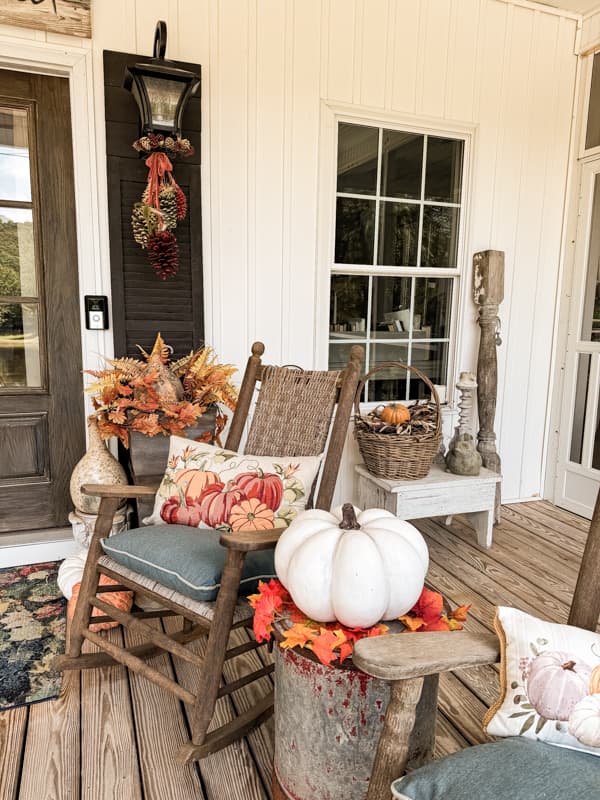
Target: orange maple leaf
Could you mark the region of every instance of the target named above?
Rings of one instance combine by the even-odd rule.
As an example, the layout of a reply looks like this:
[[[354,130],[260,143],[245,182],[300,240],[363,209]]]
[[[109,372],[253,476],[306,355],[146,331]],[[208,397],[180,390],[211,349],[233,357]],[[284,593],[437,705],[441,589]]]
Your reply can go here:
[[[149,436],[154,436],[161,433],[161,427],[159,423],[157,414],[140,414],[132,421],[132,429]]]
[[[280,647],[284,649],[298,646],[303,647],[314,638],[316,629],[297,623],[283,633],[284,639],[280,644]]]
[[[462,630],[463,626],[461,622],[454,618],[443,615],[442,620],[446,622],[448,626],[448,630]]]
[[[311,643],[307,645],[324,665],[329,666],[336,657],[334,650],[345,642],[346,638],[342,631],[338,629],[334,631],[327,630],[326,628],[320,628],[320,632],[319,636],[315,637]]]
[[[339,652],[339,657],[340,663],[343,663],[347,657],[351,655],[353,651],[353,646],[350,642],[345,642],[340,645]]]
[[[463,605],[458,607],[452,611],[450,611],[448,615],[451,619],[463,622],[465,621],[469,612],[471,608],[471,604]]]
[[[406,632],[414,632],[420,630],[424,627],[425,623],[424,619],[422,617],[414,616],[407,614],[399,617],[399,619],[406,627]]]
[[[446,631],[451,630],[447,619],[445,615],[438,619],[430,621],[425,624],[425,628],[426,632],[442,631]]]
[[[371,637],[383,635],[387,634],[389,630],[389,626],[382,623],[379,623],[368,630],[367,637]]]
[[[412,610],[417,617],[422,617],[425,623],[428,624],[439,619],[443,611],[443,599],[440,593],[424,588],[417,602]]]

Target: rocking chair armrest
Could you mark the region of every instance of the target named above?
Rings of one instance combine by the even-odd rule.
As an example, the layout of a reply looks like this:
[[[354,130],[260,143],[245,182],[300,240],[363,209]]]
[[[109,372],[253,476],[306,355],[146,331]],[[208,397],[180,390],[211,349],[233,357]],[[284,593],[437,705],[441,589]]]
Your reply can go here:
[[[130,485],[116,484],[112,485],[106,484],[85,484],[80,488],[83,494],[99,497],[114,498],[123,498],[132,499],[153,496],[155,495],[159,484],[154,486],[140,485]]]
[[[356,643],[353,653],[353,662],[358,668],[375,677],[388,681],[397,681],[477,666],[496,663],[500,655],[500,642],[496,634],[481,634],[464,631],[441,632],[406,634],[395,634],[365,638]]]
[[[239,532],[223,533],[220,538],[221,545],[230,549],[242,552],[248,552],[269,549],[274,547],[284,529],[281,528],[255,532]]]

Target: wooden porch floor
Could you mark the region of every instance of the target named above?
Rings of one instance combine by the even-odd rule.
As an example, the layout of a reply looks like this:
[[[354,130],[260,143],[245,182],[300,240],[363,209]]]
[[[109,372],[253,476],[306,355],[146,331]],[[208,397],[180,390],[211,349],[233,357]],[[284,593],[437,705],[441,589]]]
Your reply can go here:
[[[0,800],[172,800],[257,800],[271,797],[270,783],[273,742],[272,720],[240,742],[196,765],[180,766],[172,758],[180,742],[187,736],[188,724],[185,708],[171,695],[118,666],[100,671],[69,675],[60,699],[0,713]],[[583,519],[542,501],[504,507],[502,522],[495,528],[493,549],[484,552],[476,543],[473,531],[457,517],[448,529],[441,520],[419,521],[418,525],[428,540],[431,561],[428,583],[443,593],[453,606],[468,603],[473,607],[466,627],[475,631],[491,631],[495,605],[511,605],[558,622],[565,622],[589,523]],[[441,676],[437,750],[439,756],[484,740],[480,722],[487,706],[496,698],[499,684],[497,668],[492,666]],[[154,661],[169,673],[176,671],[192,690],[195,678],[186,664],[164,655]],[[220,699],[218,713],[225,718],[244,710],[250,696],[236,692],[236,707],[229,698]],[[227,673],[224,680],[233,680],[233,673]],[[127,634],[129,644],[137,641]]]

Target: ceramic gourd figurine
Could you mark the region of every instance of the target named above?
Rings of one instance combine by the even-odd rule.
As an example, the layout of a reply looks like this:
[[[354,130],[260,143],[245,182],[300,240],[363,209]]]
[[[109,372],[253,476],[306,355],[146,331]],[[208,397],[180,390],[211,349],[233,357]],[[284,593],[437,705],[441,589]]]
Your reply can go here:
[[[76,465],[70,478],[70,495],[76,510],[85,514],[97,514],[100,503],[100,498],[82,494],[81,486],[88,483],[115,484],[128,485],[128,480],[125,471],[121,465],[108,449],[102,439],[93,416],[88,418],[88,450]]]
[[[453,441],[445,458],[446,467],[452,474],[475,476],[479,475],[482,464],[482,459],[480,453],[476,450],[473,438],[470,434],[459,434]]]

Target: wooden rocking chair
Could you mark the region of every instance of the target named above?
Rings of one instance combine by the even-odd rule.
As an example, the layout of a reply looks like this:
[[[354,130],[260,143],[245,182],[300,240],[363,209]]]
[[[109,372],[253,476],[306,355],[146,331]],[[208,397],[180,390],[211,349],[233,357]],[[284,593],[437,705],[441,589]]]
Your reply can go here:
[[[392,781],[405,774],[408,763],[413,769],[432,760],[435,741],[434,731],[439,673],[496,663],[500,658],[500,643],[496,634],[482,634],[463,631],[459,634],[439,632],[407,637],[400,634],[362,640],[357,643],[353,653],[353,662],[363,671],[390,683],[391,694],[369,784],[367,800],[388,800]],[[600,492],[595,507],[568,618],[568,624],[596,632],[600,613]],[[489,743],[473,749],[478,751],[467,767],[476,777],[477,759]],[[443,773],[445,758],[437,763],[438,776]],[[578,797],[576,783],[569,797]],[[576,752],[555,748],[564,754]],[[597,756],[590,755],[591,761],[597,761]],[[533,746],[545,746],[535,742]]]
[[[246,600],[239,597],[242,569],[248,552],[273,548],[281,531],[271,530],[254,533],[223,533],[219,542],[227,550],[216,602],[199,602],[150,580],[145,575],[131,571],[104,554],[101,540],[109,535],[115,513],[125,498],[146,498],[154,496],[155,488],[139,486],[85,486],[85,493],[101,497],[101,503],[68,639],[67,654],[56,661],[57,669],[88,669],[120,663],[173,693],[191,707],[191,740],[180,748],[177,759],[183,762],[201,759],[240,738],[271,715],[273,707],[273,693],[267,694],[251,708],[230,722],[208,732],[217,699],[233,692],[272,671],[271,663],[229,684],[220,685],[224,661],[260,646],[254,640],[228,649],[229,634],[233,627],[252,627],[252,611]],[[239,399],[225,447],[238,452],[257,383],[260,388],[245,447],[246,451],[258,456],[318,456],[327,448],[313,506],[322,509],[330,508],[363,357],[362,347],[353,346],[346,369],[340,371],[304,372],[296,368],[263,366],[260,360],[265,346],[257,341],[252,347],[240,390]],[[138,591],[160,604],[164,611],[125,613],[102,600],[102,591],[115,591],[115,587],[98,586],[101,573],[119,582],[120,587]],[[191,663],[201,671],[198,692],[194,694],[144,662],[161,651],[166,651]],[[99,609],[105,616],[93,618],[93,623],[113,620],[144,636],[149,643],[132,647],[119,647],[89,628],[93,608]],[[155,616],[180,614],[185,619],[182,630],[169,636],[143,620]],[[183,645],[205,634],[209,637],[204,660]],[[273,380],[278,375],[289,374],[291,369],[299,376],[293,392],[282,393],[281,387],[285,380]],[[81,653],[84,639],[96,644],[102,652],[91,654]],[[138,530],[138,536],[144,536],[144,527]]]

